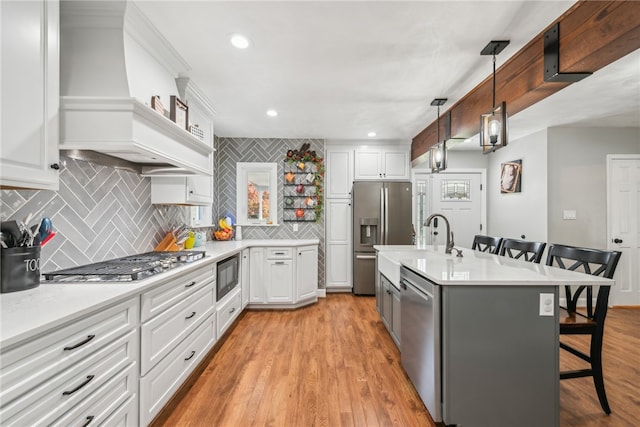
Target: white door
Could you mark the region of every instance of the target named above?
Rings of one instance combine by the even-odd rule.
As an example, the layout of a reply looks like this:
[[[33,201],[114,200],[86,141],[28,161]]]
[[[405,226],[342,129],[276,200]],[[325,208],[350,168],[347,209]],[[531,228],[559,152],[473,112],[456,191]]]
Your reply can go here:
[[[443,214],[449,221],[454,237],[455,247],[471,248],[474,236],[478,234],[484,234],[485,226],[484,222],[486,209],[485,180],[484,172],[444,172],[431,174],[431,204],[429,212]],[[436,228],[432,222],[430,231],[432,238],[430,243],[441,245],[446,243],[446,229],[443,221],[439,221]]]
[[[640,305],[639,244],[639,227],[638,222],[640,211],[640,155],[608,155],[607,159],[608,181],[608,227],[608,248],[622,252],[614,278],[616,282],[610,295],[610,305]]]

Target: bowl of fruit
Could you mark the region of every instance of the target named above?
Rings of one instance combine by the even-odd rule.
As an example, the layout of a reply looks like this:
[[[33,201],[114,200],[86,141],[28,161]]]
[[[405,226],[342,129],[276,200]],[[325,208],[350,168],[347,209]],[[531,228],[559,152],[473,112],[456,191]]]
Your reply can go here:
[[[233,236],[234,232],[233,227],[233,219],[229,216],[225,216],[219,220],[218,225],[218,230],[214,230],[214,239],[223,241],[230,240]]]

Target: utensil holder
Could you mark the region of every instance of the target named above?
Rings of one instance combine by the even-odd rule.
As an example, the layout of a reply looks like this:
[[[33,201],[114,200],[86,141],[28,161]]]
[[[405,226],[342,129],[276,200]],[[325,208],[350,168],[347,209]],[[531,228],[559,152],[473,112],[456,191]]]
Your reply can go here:
[[[20,291],[34,288],[40,285],[40,263],[41,247],[39,246],[23,247],[1,248],[0,257],[1,268],[0,279],[0,293],[6,293]]]

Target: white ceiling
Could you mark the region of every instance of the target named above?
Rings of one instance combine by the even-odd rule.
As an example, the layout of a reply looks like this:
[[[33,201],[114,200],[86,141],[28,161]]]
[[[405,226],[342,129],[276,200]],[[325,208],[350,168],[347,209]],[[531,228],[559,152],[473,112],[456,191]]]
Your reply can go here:
[[[375,131],[378,139],[409,140],[436,119],[436,108],[429,105],[433,98],[446,97],[449,101],[441,108],[444,112],[492,72],[491,58],[479,53],[490,40],[507,39],[512,42],[497,58],[498,67],[570,7],[574,1],[280,1],[142,1],[136,2],[139,7],[192,67],[188,74],[217,108],[215,135],[227,137],[252,137],[366,139],[368,132]],[[513,117],[510,123],[510,135],[513,139],[550,126],[574,123],[593,125],[592,119],[617,126],[640,126],[640,50]],[[253,42],[249,49],[239,50],[229,44],[229,35],[242,32]],[[277,118],[266,117],[265,111],[272,108],[280,112]]]

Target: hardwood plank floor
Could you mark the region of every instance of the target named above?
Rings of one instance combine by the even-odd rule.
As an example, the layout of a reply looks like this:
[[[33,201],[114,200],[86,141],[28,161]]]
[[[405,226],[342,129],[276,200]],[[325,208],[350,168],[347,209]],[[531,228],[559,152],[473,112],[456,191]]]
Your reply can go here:
[[[356,297],[349,294],[330,294],[315,305],[294,311],[247,311],[191,386],[170,403],[154,422],[153,426],[305,426],[435,426],[432,420],[400,365],[400,355],[376,312],[374,298]],[[640,309],[611,309],[608,317],[605,335],[606,350],[604,355],[606,387],[613,414],[607,417],[601,410],[590,378],[561,381],[560,387],[561,427],[610,427],[635,426],[640,417]],[[561,369],[576,365],[561,353]]]

